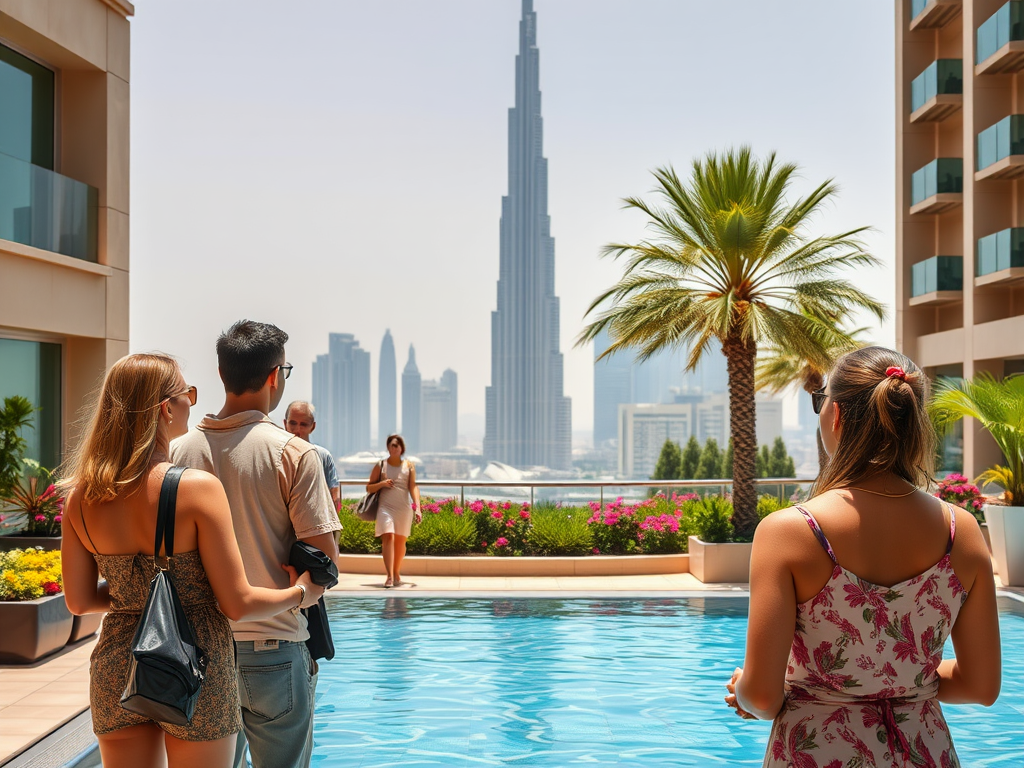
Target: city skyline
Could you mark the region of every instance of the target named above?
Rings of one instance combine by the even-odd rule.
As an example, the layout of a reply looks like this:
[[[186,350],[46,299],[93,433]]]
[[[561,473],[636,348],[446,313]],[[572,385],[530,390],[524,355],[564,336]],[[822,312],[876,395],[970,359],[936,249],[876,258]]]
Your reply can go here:
[[[277,14],[269,3],[179,3],[149,5],[133,18],[131,214],[131,350],[164,350],[179,357],[200,395],[193,417],[219,410],[223,399],[213,348],[218,333],[242,317],[276,323],[291,335],[286,354],[295,368],[285,399],[311,398],[311,364],[323,350],[323,328],[350,330],[372,351],[389,326],[399,348],[414,341],[424,377],[436,378],[446,366],[459,371],[460,432],[482,433],[491,333],[484,319],[494,309],[500,197],[507,192],[507,118],[521,6],[517,0],[483,3],[462,0],[311,3],[317,22]],[[744,25],[732,24],[735,11],[715,4],[612,0],[537,0],[545,122],[544,151],[552,160],[548,205],[558,246],[555,280],[561,303],[560,346],[576,432],[592,428],[593,347],[573,348],[588,303],[618,278],[620,265],[597,257],[603,244],[643,238],[642,221],[620,209],[623,196],[647,194],[653,167],[670,163],[682,172],[703,152],[751,142],[759,155],[774,150],[803,168],[795,195],[831,176],[842,186],[839,204],[818,221],[822,232],[874,225],[867,242],[887,264],[856,279],[892,306],[894,171],[891,121],[877,119],[893,110],[892,18],[889,8],[836,6],[797,0],[777,8],[741,3]],[[751,61],[767,55],[778,77],[800,77],[812,99],[783,104],[772,87],[746,92],[742,102],[726,99],[717,83],[748,78]],[[750,55],[722,60],[713,81],[695,76],[700,62],[715,57],[727,42]],[[188,300],[191,310],[165,322],[157,294]],[[831,54],[836,29],[846,45],[877,54],[852,62]],[[406,184],[416,197],[395,227],[396,184]],[[378,420],[378,368],[371,370],[372,421]],[[892,322],[869,333],[878,342],[893,344]],[[175,39],[191,41],[200,55],[182,60]],[[294,296],[280,288],[312,276],[311,287]],[[686,37],[686,55],[673,54],[680,29],[701,31]],[[844,115],[825,133],[816,118],[825,113]],[[291,55],[268,58],[261,52],[284,41]],[[185,228],[176,220],[182,199],[194,210]],[[335,51],[338,30],[363,29]],[[809,71],[805,62],[820,58],[829,64]],[[686,76],[684,92],[671,87]]]
[[[483,450],[485,458],[516,466],[542,466],[562,470],[571,469],[571,400],[563,395],[563,361],[559,341],[560,306],[555,287],[555,247],[548,210],[548,161],[543,152],[542,96],[539,83],[540,56],[537,44],[537,17],[532,0],[522,0],[522,17],[519,23],[519,50],[515,58],[515,98],[508,114],[508,192],[501,200],[499,267],[496,308],[491,315],[491,376],[485,399],[486,417]]]

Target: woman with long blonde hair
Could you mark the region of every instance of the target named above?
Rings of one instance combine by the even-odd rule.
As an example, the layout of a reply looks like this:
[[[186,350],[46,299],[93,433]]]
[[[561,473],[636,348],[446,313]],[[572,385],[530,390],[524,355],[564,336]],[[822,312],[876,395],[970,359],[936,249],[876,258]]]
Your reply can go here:
[[[190,407],[196,403],[196,388],[186,385],[176,360],[161,354],[133,354],[118,360],[107,373],[91,423],[62,471],[67,496],[62,524],[63,582],[68,606],[74,614],[107,612],[100,638],[92,656],[90,694],[93,724],[99,743],[103,765],[109,768],[230,766],[241,724],[232,634],[227,620],[256,619],[315,604],[324,590],[286,566],[292,586],[284,589],[253,588],[246,579],[224,490],[214,475],[190,469],[181,476],[176,503],[172,571],[185,611],[208,658],[206,676],[189,726],[155,722],[122,708],[119,703],[128,675],[131,644],[156,566],[153,555],[157,512],[162,481],[169,468],[169,441],[187,432]]]
[[[925,409],[929,382],[909,358],[879,346],[848,352],[838,360],[823,389],[812,397],[828,459],[807,503],[771,514],[756,529],[750,567],[750,605],[745,663],[728,682],[726,701],[742,718],[774,719],[764,764],[773,768],[793,765],[902,767],[913,765],[960,765],[939,702],[993,704],[1001,684],[1000,648],[993,573],[989,553],[975,517],[928,494],[936,440]],[[943,643],[951,635],[956,658],[943,659]]]

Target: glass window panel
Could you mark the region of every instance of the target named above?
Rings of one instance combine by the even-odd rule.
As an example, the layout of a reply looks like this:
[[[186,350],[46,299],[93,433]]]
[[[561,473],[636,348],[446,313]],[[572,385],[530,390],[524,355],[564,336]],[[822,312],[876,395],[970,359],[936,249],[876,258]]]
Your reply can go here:
[[[61,407],[61,345],[56,343],[38,342],[0,338],[0,400],[15,395],[25,396],[37,409],[32,426],[23,430],[22,435],[28,444],[25,457],[35,459],[48,468],[55,468],[60,462],[62,418]]]
[[[51,170],[54,166],[54,72],[0,44],[0,106],[0,152]]]

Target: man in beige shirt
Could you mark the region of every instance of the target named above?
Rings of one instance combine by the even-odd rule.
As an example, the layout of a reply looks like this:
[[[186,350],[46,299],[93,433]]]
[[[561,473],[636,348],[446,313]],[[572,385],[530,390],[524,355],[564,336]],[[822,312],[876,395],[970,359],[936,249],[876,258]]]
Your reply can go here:
[[[255,586],[288,587],[288,574],[280,566],[288,561],[291,545],[299,538],[338,560],[335,532],[341,528],[325,479],[320,458],[313,446],[278,427],[267,415],[280,404],[292,366],[285,362],[284,346],[289,335],[272,325],[242,320],[220,336],[217,342],[219,370],[225,389],[225,403],[219,414],[206,416],[194,429],[171,444],[172,463],[214,473],[224,485],[248,581]],[[304,644],[309,635],[304,617],[296,610],[261,621],[233,622],[244,733],[240,735],[235,765],[243,764],[246,738],[254,768],[307,768],[312,754],[312,724],[317,669]]]

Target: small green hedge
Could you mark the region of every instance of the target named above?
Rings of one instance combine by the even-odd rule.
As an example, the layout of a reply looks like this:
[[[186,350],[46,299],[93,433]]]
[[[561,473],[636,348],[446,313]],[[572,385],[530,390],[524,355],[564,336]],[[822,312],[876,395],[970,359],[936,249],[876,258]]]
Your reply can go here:
[[[660,494],[640,502],[629,504],[620,499],[602,506],[596,502],[583,506],[565,506],[545,504],[533,508],[529,503],[474,500],[462,508],[456,499],[423,500],[423,521],[414,526],[407,543],[408,554],[450,556],[476,553],[498,556],[579,556],[591,554],[666,554],[687,552],[687,536],[694,535],[709,543],[732,541],[732,501],[726,497],[710,495],[701,497],[693,493],[667,496]],[[339,535],[339,548],[342,553],[375,554],[381,551],[380,540],[374,537],[374,523],[358,520],[352,513],[356,501],[346,500],[338,512],[343,528]],[[758,514],[762,518],[784,505],[776,497],[765,495],[758,500]]]

